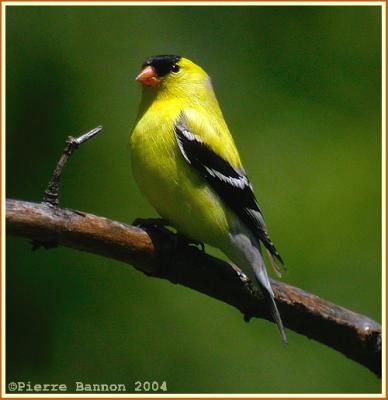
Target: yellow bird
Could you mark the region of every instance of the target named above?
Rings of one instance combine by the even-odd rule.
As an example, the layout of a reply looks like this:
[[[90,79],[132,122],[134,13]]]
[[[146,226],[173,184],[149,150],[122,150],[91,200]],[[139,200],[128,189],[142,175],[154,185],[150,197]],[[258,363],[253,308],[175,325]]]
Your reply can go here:
[[[143,94],[135,126],[130,137],[130,145],[134,177],[142,192],[159,214],[181,233],[189,238],[218,248],[243,270],[259,289],[270,308],[283,340],[288,342],[276,304],[260,248],[260,241],[265,247],[275,271],[279,273],[278,264],[285,266],[268,234],[263,216],[243,167],[236,147],[223,116],[209,77],[203,69],[186,58],[173,55],[152,56],[144,62],[141,71],[136,80],[143,85]]]

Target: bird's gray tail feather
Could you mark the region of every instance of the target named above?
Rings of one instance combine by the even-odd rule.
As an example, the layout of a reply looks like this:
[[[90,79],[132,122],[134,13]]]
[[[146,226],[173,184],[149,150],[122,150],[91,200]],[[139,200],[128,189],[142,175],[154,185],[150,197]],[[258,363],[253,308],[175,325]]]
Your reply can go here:
[[[274,294],[272,290],[268,275],[262,257],[256,261],[253,266],[256,277],[262,293],[266,302],[271,310],[271,314],[275,323],[276,323],[282,339],[285,344],[289,343],[288,342],[283,323],[274,298]]]
[[[273,294],[269,293],[268,292],[265,288],[262,289],[264,297],[270,308],[272,317],[275,322],[277,326],[282,339],[285,344],[289,343],[288,342],[282,320],[275,301]]]

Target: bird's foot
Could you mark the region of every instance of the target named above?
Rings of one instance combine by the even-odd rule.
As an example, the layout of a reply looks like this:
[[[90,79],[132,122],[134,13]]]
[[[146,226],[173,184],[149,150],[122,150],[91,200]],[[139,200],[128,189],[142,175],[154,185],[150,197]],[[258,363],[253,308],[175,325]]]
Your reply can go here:
[[[147,228],[151,229],[155,229],[163,231],[165,230],[171,233],[171,231],[166,227],[171,226],[169,221],[163,218],[136,218],[131,224],[140,228],[148,229]],[[182,246],[186,246],[193,245],[198,246],[203,253],[205,250],[205,246],[203,242],[197,241],[190,238],[180,233],[175,233],[176,243],[176,247]]]
[[[197,246],[200,248],[201,252],[205,252],[205,244],[202,242],[194,240],[180,233],[177,233],[176,236],[176,245],[177,247],[182,246],[188,246],[192,245]]]
[[[132,225],[141,228],[145,230],[158,231],[161,233],[165,233],[172,234],[172,231],[167,228],[167,226],[170,226],[168,221],[166,219],[160,218],[136,218],[132,223]]]

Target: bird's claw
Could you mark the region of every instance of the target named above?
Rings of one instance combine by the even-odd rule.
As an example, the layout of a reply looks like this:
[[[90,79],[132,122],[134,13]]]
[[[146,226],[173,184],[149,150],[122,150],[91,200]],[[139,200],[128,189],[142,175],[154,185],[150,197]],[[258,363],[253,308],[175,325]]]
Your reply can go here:
[[[166,226],[171,226],[167,220],[163,218],[136,218],[132,223],[132,225],[146,230],[149,229],[154,229],[165,232],[172,233]],[[190,238],[180,233],[175,233],[175,247],[177,248],[180,246],[188,246],[193,245],[199,247],[201,252],[205,252],[205,246],[203,242],[197,241]]]
[[[157,232],[158,232],[162,234],[166,234],[171,235],[173,232],[166,227],[170,225],[169,224],[167,220],[162,218],[136,218],[132,223],[132,225],[147,231],[152,232],[150,231]]]

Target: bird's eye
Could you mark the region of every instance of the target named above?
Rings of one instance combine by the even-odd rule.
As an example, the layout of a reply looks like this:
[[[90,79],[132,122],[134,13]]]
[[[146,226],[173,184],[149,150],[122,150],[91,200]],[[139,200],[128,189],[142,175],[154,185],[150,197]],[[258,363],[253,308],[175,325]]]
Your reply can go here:
[[[173,65],[171,70],[173,71],[171,72],[177,73],[180,69],[180,67],[176,64]]]

